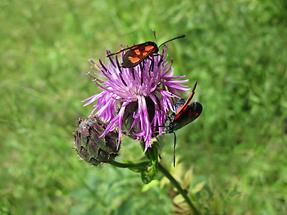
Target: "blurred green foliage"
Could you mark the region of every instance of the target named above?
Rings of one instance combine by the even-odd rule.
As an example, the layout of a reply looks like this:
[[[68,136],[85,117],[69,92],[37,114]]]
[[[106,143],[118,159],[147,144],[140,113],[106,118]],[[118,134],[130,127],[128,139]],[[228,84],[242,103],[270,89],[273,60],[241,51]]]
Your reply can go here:
[[[73,133],[78,117],[87,115],[92,107],[82,108],[81,100],[95,93],[97,89],[85,75],[88,68],[87,59],[92,58],[105,58],[105,49],[118,50],[121,45],[133,44],[153,39],[152,29],[156,31],[159,42],[183,33],[187,35],[187,39],[175,41],[169,45],[170,56],[174,61],[177,74],[186,74],[190,79],[190,86],[197,79],[199,83],[196,97],[204,106],[204,113],[195,123],[187,126],[178,132],[177,152],[187,170],[193,167],[195,180],[204,181],[211,185],[212,199],[202,203],[213,214],[219,213],[217,207],[225,208],[225,214],[287,214],[287,74],[287,4],[285,0],[245,0],[227,1],[198,0],[124,1],[111,0],[103,1],[79,1],[67,0],[59,1],[27,0],[23,1],[1,0],[0,5],[0,52],[1,56],[0,87],[0,214],[170,214],[173,209],[167,190],[156,186],[144,192],[139,175],[126,170],[115,169],[107,165],[97,168],[90,166],[79,160],[73,149]],[[163,155],[167,162],[172,162],[172,136],[161,138],[166,144]],[[132,143],[123,143],[123,159],[136,159]],[[229,197],[232,190],[236,190],[236,197]]]

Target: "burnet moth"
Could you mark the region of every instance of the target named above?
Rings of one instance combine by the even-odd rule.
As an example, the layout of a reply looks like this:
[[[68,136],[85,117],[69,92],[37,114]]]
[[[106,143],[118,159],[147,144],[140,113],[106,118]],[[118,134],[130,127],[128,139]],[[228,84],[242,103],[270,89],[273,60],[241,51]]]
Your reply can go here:
[[[189,95],[187,100],[181,99],[178,100],[175,105],[175,113],[173,113],[167,118],[164,128],[165,126],[165,133],[173,133],[174,135],[174,152],[175,152],[176,140],[176,136],[175,132],[176,130],[181,128],[190,123],[199,117],[202,112],[203,108],[203,106],[198,102],[194,102],[190,103],[195,93],[196,85],[197,87],[197,82],[195,82],[195,84],[190,95]],[[174,166],[175,164],[175,154],[174,155]]]
[[[148,58],[155,53],[158,53],[160,47],[169,42],[178,39],[186,37],[184,36],[186,35],[181,35],[176,37],[175,37],[166,41],[159,46],[154,42],[153,41],[149,41],[139,44],[134,45],[123,49],[117,52],[109,54],[106,56],[109,57],[118,54],[126,50],[128,50],[125,54],[124,53],[122,67],[126,68],[130,68],[134,67],[140,63],[145,59]]]

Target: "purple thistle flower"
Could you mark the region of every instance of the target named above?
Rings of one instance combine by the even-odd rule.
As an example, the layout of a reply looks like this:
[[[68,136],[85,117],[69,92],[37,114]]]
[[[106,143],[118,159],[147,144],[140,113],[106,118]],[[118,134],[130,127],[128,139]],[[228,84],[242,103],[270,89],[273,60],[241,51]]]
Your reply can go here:
[[[103,91],[84,100],[85,106],[90,104],[96,102],[91,113],[107,123],[107,126],[101,137],[116,129],[118,130],[118,144],[120,144],[121,137],[123,133],[135,139],[144,141],[146,151],[151,145],[151,139],[156,136],[164,132],[164,127],[166,119],[170,111],[174,111],[174,98],[179,98],[181,93],[188,90],[183,84],[188,81],[182,76],[173,76],[174,71],[171,63],[167,63],[167,49],[164,47],[162,53],[145,60],[138,65],[132,68],[122,68],[117,57],[114,58],[110,57],[110,63],[106,65],[99,59],[99,64],[95,64],[99,69],[103,78],[95,79],[96,83]],[[121,57],[125,54],[123,51]]]

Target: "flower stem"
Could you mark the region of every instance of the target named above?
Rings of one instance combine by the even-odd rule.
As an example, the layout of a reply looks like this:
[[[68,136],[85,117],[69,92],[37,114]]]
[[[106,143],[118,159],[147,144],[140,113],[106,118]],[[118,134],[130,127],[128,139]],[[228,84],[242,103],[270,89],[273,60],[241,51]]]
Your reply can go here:
[[[163,167],[162,164],[158,163],[158,170],[162,172],[164,174],[183,197],[190,207],[194,213],[196,215],[200,215],[200,214],[199,210],[195,207],[190,198],[188,197],[187,192],[187,191],[183,189],[177,180],[170,174],[168,170]],[[145,161],[137,163],[123,163],[115,161],[111,161],[110,164],[112,164],[114,166],[121,168],[128,168],[143,169],[150,165],[150,161]]]
[[[115,161],[111,161],[110,164],[112,164],[114,166],[121,168],[144,168],[150,164],[150,163],[151,162],[147,161],[136,163],[122,163]]]
[[[175,186],[178,191],[183,197],[190,207],[194,213],[196,215],[200,215],[200,214],[199,210],[195,207],[190,198],[188,197],[187,192],[187,191],[183,189],[177,180],[170,174],[168,170],[159,163],[158,162],[158,167],[159,171],[161,171],[169,180],[173,185],[174,186]]]

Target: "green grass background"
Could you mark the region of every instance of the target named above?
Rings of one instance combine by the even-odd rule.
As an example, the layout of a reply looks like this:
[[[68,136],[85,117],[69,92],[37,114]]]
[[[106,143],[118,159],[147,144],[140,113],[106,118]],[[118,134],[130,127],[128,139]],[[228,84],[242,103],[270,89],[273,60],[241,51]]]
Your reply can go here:
[[[166,190],[155,187],[144,193],[139,175],[126,170],[112,168],[109,164],[96,168],[79,160],[73,148],[73,133],[78,117],[87,115],[92,107],[83,108],[81,100],[95,93],[97,89],[85,75],[89,68],[88,58],[105,59],[105,49],[118,50],[121,45],[129,45],[153,39],[152,29],[157,32],[157,38],[160,42],[183,33],[187,36],[184,40],[175,41],[169,45],[170,57],[174,59],[175,73],[188,75],[191,85],[198,79],[197,99],[204,105],[204,112],[197,122],[187,126],[178,132],[177,156],[181,158],[186,169],[193,168],[196,180],[206,180],[215,194],[212,198],[213,203],[205,201],[210,214],[287,214],[287,40],[287,4],[285,0],[242,0],[230,1],[226,0],[138,1],[86,1],[1,0],[0,5],[0,149],[0,214],[172,214],[172,204]],[[165,137],[165,150],[171,161],[172,137]],[[128,157],[133,155],[132,143],[128,142],[122,144]],[[236,190],[236,196],[228,197],[229,190]]]

